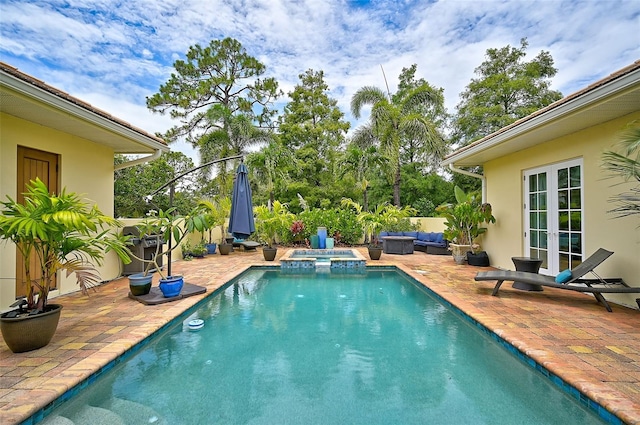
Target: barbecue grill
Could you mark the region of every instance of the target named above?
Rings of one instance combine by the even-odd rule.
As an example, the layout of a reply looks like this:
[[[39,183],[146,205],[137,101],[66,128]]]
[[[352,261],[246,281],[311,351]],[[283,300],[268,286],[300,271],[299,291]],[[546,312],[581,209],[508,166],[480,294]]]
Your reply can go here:
[[[153,234],[140,237],[140,230],[135,226],[125,226],[123,229],[123,235],[132,237],[129,242],[129,246],[128,247],[134,255],[145,260],[152,260],[156,252],[158,243],[164,244],[165,242],[160,234]],[[129,275],[144,272],[147,263],[144,262],[132,257],[130,264],[124,264],[123,271],[123,275]],[[162,268],[163,266],[163,256],[160,256],[157,260],[158,266]],[[149,271],[155,271],[155,268],[154,268]]]

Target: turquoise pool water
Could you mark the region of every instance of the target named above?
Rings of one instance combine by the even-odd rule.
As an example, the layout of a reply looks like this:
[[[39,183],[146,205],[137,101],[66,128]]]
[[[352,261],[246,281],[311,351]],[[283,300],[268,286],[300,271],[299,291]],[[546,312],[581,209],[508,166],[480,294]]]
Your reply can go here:
[[[322,273],[284,274],[275,269],[251,269],[156,338],[124,363],[116,366],[70,402],[57,408],[44,422],[67,417],[75,423],[107,424],[117,415],[142,424],[369,424],[599,424],[603,421],[522,361],[430,295],[412,280],[394,269],[370,270],[363,274]],[[197,318],[205,320],[204,328],[190,332],[188,322]]]

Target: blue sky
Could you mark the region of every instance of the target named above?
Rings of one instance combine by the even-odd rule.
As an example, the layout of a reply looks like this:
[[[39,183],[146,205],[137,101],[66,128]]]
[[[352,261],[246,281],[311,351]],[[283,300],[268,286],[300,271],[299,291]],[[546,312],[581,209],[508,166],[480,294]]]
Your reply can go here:
[[[96,106],[149,132],[164,132],[174,124],[168,117],[150,113],[145,107],[145,97],[153,94],[169,78],[174,60],[183,58],[189,46],[229,36],[238,39],[249,53],[267,65],[267,75],[275,77],[286,94],[298,83],[298,75],[310,68],[323,71],[331,92],[348,119],[357,125],[349,113],[349,101],[355,90],[366,85],[385,86],[380,67],[384,67],[392,92],[402,67],[418,64],[417,76],[444,90],[447,108],[452,112],[459,101],[459,95],[474,76],[474,69],[481,64],[487,49],[519,44],[524,36],[529,42],[527,61],[543,50],[549,50],[559,71],[551,85],[566,96],[615,71],[640,59],[640,0],[540,1],[314,0],[82,0],[19,1],[0,0],[0,60]],[[179,143],[171,147],[197,158],[189,147]]]

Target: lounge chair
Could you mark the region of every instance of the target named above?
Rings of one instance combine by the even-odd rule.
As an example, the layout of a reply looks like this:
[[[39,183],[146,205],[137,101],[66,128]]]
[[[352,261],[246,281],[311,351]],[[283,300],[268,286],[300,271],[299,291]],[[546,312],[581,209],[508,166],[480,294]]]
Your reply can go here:
[[[261,245],[257,242],[253,241],[241,240],[235,239],[233,242],[233,247],[243,247],[245,251],[255,251],[257,247]]]
[[[528,272],[503,270],[483,271],[478,273],[475,278],[476,281],[489,281],[496,280],[497,282],[492,293],[493,296],[497,296],[500,287],[504,281],[517,281],[549,287],[593,294],[597,301],[603,304],[610,313],[612,310],[602,294],[605,293],[640,293],[640,287],[631,287],[619,278],[606,279],[602,278],[595,273],[594,269],[606,259],[614,253],[601,248],[593,254],[582,262],[582,263],[571,270],[571,278],[565,283],[558,283],[555,277]],[[582,278],[588,273],[592,273],[597,279],[586,279]]]

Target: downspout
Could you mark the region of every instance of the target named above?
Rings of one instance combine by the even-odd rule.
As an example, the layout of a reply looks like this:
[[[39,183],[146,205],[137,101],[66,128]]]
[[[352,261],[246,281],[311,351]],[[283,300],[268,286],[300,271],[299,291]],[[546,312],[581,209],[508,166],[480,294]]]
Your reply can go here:
[[[455,167],[453,163],[449,163],[449,167],[451,171],[461,174],[480,179],[482,186],[482,202],[485,203],[487,202],[486,178],[486,177],[480,174],[474,173]]]
[[[161,156],[163,150],[156,149],[154,153],[150,155],[130,161],[120,164],[114,166],[114,171],[120,170],[126,168],[130,168],[130,167],[156,160]]]

